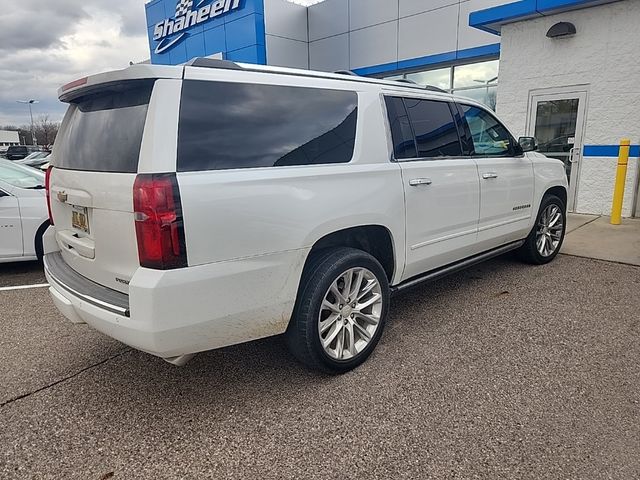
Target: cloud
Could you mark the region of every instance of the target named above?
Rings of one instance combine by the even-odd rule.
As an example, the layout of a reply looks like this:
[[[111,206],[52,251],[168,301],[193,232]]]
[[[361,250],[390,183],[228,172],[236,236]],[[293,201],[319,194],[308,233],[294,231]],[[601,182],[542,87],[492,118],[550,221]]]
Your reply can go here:
[[[34,98],[41,102],[34,106],[34,116],[47,113],[53,119],[60,120],[67,106],[57,101],[57,89],[65,83],[85,75],[126,67],[130,61],[142,61],[149,57],[143,0],[21,0],[12,2],[12,9],[4,9],[0,22],[0,124],[27,124],[29,120],[28,109],[15,100]]]
[[[54,2],[47,2],[31,0],[23,0],[12,2],[11,8],[5,8],[0,19],[0,50],[12,51],[21,49],[36,48],[47,48],[58,43],[60,36],[72,30],[76,22],[88,16],[82,8],[78,8],[78,0],[58,0]]]

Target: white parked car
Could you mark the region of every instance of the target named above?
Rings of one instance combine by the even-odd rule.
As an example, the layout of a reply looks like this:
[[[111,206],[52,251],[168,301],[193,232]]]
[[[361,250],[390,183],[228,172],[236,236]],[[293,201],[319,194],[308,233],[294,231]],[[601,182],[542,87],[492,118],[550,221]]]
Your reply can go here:
[[[21,160],[16,160],[15,163],[22,165],[29,166],[38,169],[42,169],[42,166],[49,163],[50,157],[50,152],[43,151],[41,152],[35,152],[29,155]],[[46,168],[43,169],[46,170]]]
[[[42,236],[49,225],[45,190],[45,174],[33,168],[18,165],[11,161],[0,159],[0,263],[29,260],[42,259],[43,251]]]
[[[481,104],[417,85],[352,76],[197,59],[186,66],[138,66],[77,80],[59,90],[60,99],[70,104],[56,142],[48,178],[53,227],[45,235],[45,268],[52,296],[60,311],[74,322],[85,322],[124,343],[182,365],[196,352],[284,333],[294,354],[309,367],[338,373],[354,368],[369,356],[383,332],[391,294],[514,249],[534,265],[549,262],[558,253],[564,237],[567,183],[562,162],[532,152],[533,138],[515,139],[497,118]]]

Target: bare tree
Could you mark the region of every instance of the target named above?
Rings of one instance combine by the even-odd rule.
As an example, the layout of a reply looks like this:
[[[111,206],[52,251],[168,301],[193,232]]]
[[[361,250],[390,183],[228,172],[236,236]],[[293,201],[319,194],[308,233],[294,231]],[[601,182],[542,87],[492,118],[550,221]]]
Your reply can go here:
[[[34,131],[38,145],[51,146],[54,142],[59,129],[60,123],[51,121],[49,115],[45,115],[38,117],[34,124]]]

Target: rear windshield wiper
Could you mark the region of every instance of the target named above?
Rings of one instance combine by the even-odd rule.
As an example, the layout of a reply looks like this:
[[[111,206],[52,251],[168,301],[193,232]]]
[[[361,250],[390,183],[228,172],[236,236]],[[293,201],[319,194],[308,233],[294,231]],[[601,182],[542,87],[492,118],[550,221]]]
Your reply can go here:
[[[43,185],[37,185],[36,186],[28,187],[25,188],[29,189],[43,189],[47,188]]]

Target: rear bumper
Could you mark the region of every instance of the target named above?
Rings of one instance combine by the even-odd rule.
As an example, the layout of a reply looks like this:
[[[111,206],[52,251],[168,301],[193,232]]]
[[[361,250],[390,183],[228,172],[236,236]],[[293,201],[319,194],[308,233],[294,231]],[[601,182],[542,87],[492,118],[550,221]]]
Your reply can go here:
[[[164,358],[173,357],[231,345],[283,333],[286,329],[293,309],[299,281],[306,256],[306,249],[165,271],[139,268],[129,284],[129,296],[104,287],[76,273],[61,259],[57,261],[58,252],[45,255],[45,274],[49,282],[52,299],[62,314],[74,323],[85,323],[113,338],[133,347]]]
[[[128,295],[103,286],[96,283],[79,274],[66,264],[59,251],[44,256],[43,261],[46,275],[51,285],[55,285],[56,290],[61,290],[89,304],[115,314],[126,317],[130,317],[129,300]]]

